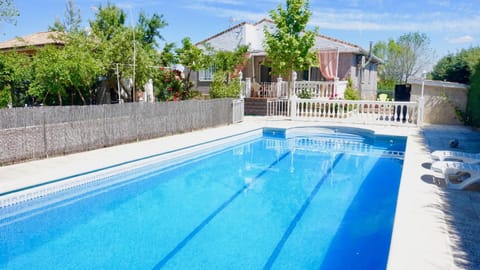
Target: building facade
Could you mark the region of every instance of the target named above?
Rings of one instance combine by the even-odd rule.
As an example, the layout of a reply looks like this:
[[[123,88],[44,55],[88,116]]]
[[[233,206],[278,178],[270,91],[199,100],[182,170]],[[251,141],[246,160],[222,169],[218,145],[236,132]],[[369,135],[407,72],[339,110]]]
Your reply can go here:
[[[208,45],[217,51],[232,51],[240,46],[249,45],[249,57],[248,62],[242,71],[243,78],[249,78],[258,82],[271,82],[276,81],[275,76],[271,74],[271,69],[265,63],[268,58],[263,45],[265,37],[264,33],[264,29],[274,32],[276,27],[273,21],[265,19],[253,24],[245,22],[241,23],[212,36],[196,44],[199,48],[204,48]],[[356,45],[343,41],[322,35],[316,35],[314,49],[319,52],[326,51],[335,51],[337,55],[337,63],[336,78],[341,81],[345,81],[350,80],[354,88],[358,90],[363,99],[375,99],[377,87],[377,66],[383,62],[376,57],[372,55],[366,50]],[[207,94],[213,77],[214,68],[212,68],[192,74],[192,80],[200,91]],[[297,71],[298,76],[297,81],[326,81],[318,65],[312,66],[309,70]]]

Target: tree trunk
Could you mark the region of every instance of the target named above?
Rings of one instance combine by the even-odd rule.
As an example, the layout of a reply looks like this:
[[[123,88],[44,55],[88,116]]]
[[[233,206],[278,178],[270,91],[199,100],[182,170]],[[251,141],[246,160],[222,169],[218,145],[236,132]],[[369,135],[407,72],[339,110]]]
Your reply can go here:
[[[81,99],[83,103],[83,105],[87,105],[86,101],[83,95],[79,89],[77,88],[75,88]]]

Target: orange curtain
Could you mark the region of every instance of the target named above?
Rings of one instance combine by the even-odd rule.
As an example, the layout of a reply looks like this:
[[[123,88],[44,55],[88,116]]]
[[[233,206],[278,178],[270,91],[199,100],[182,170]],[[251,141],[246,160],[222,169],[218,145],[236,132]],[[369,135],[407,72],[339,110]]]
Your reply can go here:
[[[323,77],[327,80],[334,80],[338,75],[338,50],[334,49],[336,50],[324,50],[318,51],[318,57],[319,61],[320,71]]]

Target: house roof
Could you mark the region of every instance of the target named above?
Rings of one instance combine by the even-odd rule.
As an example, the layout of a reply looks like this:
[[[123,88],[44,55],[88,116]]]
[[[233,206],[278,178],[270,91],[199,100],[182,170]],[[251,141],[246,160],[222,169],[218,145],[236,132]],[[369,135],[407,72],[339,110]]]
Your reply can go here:
[[[263,19],[255,23],[242,22],[225,30],[196,43],[197,46],[208,44],[217,49],[222,50],[233,50],[240,45],[249,45],[251,52],[260,53],[264,52],[263,43],[264,36],[263,29],[266,27],[273,31],[275,27],[274,21],[267,19]],[[364,49],[357,45],[321,34],[316,35],[315,45],[316,49],[320,50],[325,49],[337,49],[341,53],[351,53],[369,56],[369,51]],[[382,63],[383,61],[373,55],[371,61],[378,63]]]
[[[5,51],[15,49],[21,49],[26,48],[30,46],[41,47],[47,45],[64,45],[64,41],[60,39],[61,32],[40,32],[36,33],[22,37],[17,37],[17,38],[1,42],[0,43],[0,50]]]

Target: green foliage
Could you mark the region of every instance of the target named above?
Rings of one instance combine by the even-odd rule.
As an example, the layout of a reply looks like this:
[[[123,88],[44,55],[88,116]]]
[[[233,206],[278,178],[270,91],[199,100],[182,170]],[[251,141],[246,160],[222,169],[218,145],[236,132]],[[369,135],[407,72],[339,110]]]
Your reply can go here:
[[[141,41],[146,45],[151,45],[155,47],[158,45],[156,39],[163,39],[160,33],[160,30],[168,25],[166,21],[163,19],[163,15],[153,14],[151,18],[147,18],[144,13],[140,13],[139,20],[139,27],[137,27],[137,31],[141,37]]]
[[[480,60],[475,67],[471,79],[470,89],[469,91],[467,109],[467,123],[471,124],[471,125],[476,127],[480,127]]]
[[[312,98],[312,94],[311,91],[303,89],[299,94],[298,92],[298,97],[302,99],[310,99]]]
[[[126,13],[124,11],[109,3],[108,3],[106,7],[99,6],[96,14],[95,15],[95,19],[90,21],[90,26],[94,35],[101,40],[99,42],[111,40],[116,34],[120,32],[124,32],[125,28]]]
[[[360,100],[361,98],[359,93],[353,88],[351,88],[347,87],[344,93],[344,99],[347,100]]]
[[[450,54],[440,59],[433,68],[432,75],[433,80],[444,80],[452,82],[457,82],[466,84],[470,84],[470,78],[474,72],[475,66],[480,60],[480,47],[475,47],[477,48],[464,49],[458,53],[454,54]]]
[[[416,32],[404,34],[396,40],[391,39],[386,42],[378,42],[373,46],[373,54],[385,60],[385,64],[379,68],[379,72],[381,79],[388,81],[393,81],[397,83],[406,83],[410,77],[416,74],[420,74],[429,64],[433,54],[430,45],[430,39],[423,33]]]
[[[50,105],[63,105],[63,101],[66,95],[66,86],[68,78],[68,74],[65,67],[65,61],[66,63],[65,55],[61,53],[61,51],[56,48],[51,46],[47,46],[38,51],[33,62],[33,66],[35,73],[35,77],[29,90],[28,93],[37,99],[39,103]],[[48,100],[47,98],[52,98]]]
[[[160,54],[159,59],[159,64],[163,67],[167,67],[172,65],[178,63],[178,59],[177,56],[174,51],[175,47],[175,43],[166,43]]]
[[[117,88],[116,80],[117,80],[116,68],[118,65],[118,76],[122,79],[126,79],[133,78],[135,90],[144,85],[150,78],[155,77],[155,71],[152,67],[160,64],[160,59],[156,49],[156,39],[161,37],[159,30],[167,24],[160,15],[154,14],[151,18],[147,18],[144,14],[140,14],[137,26],[132,28],[125,25],[126,19],[126,15],[124,11],[110,3],[104,8],[100,6],[95,16],[95,20],[90,21],[93,36],[99,45],[95,51],[98,59],[102,62],[103,73],[106,77],[110,87]],[[128,100],[134,100],[133,91],[128,91]]]
[[[36,103],[42,103],[46,105],[61,105],[68,104],[72,105],[77,104],[86,105],[92,94],[90,90],[96,79],[101,73],[101,65],[93,53],[95,45],[84,33],[78,32],[73,32],[64,37],[65,45],[62,50],[56,47],[48,46],[37,50],[37,53],[33,59],[33,65],[34,75],[28,94],[35,98]]]
[[[378,91],[393,91],[395,89],[395,85],[396,85],[395,81],[389,80],[380,80],[377,85]]]
[[[199,48],[194,45],[189,38],[184,38],[182,41],[182,47],[175,50],[177,54],[178,59],[178,63],[182,65],[187,68],[187,73],[186,77],[189,81],[191,71],[198,71],[207,68],[209,64],[209,57]]]
[[[360,100],[361,98],[361,97],[358,91],[357,91],[353,88],[353,84],[351,80],[349,78],[347,87],[344,93],[344,99],[347,100]]]
[[[49,26],[49,31],[65,32],[70,33],[75,32],[79,32],[80,30],[81,17],[80,12],[80,8],[76,8],[73,0],[69,0],[66,5],[66,10],[64,16],[65,16],[63,22],[62,22],[57,18],[55,21],[53,26]]]
[[[209,93],[211,98],[237,98],[240,94],[240,85],[238,79],[233,79],[227,82],[228,73],[224,71],[219,71],[214,73],[213,79]]]
[[[281,75],[290,80],[292,71],[297,70],[306,70],[313,64],[316,58],[315,52],[312,51],[315,41],[316,31],[311,31],[305,30],[311,14],[308,5],[309,1],[299,0],[286,0],[286,10],[280,4],[276,10],[271,10],[270,15],[276,26],[276,32],[270,33],[267,28],[264,30],[265,36],[264,46],[267,53],[269,61],[267,64],[271,66],[274,73]]]
[[[11,52],[0,55],[0,91],[3,98],[2,104],[0,107],[3,107],[10,102],[16,107],[29,103],[29,98],[27,94],[27,91],[33,75],[31,61],[27,55],[19,54],[15,52]]]
[[[20,16],[19,15],[19,12],[16,7],[13,0],[1,0],[0,3],[0,22],[16,24],[16,17]]]

